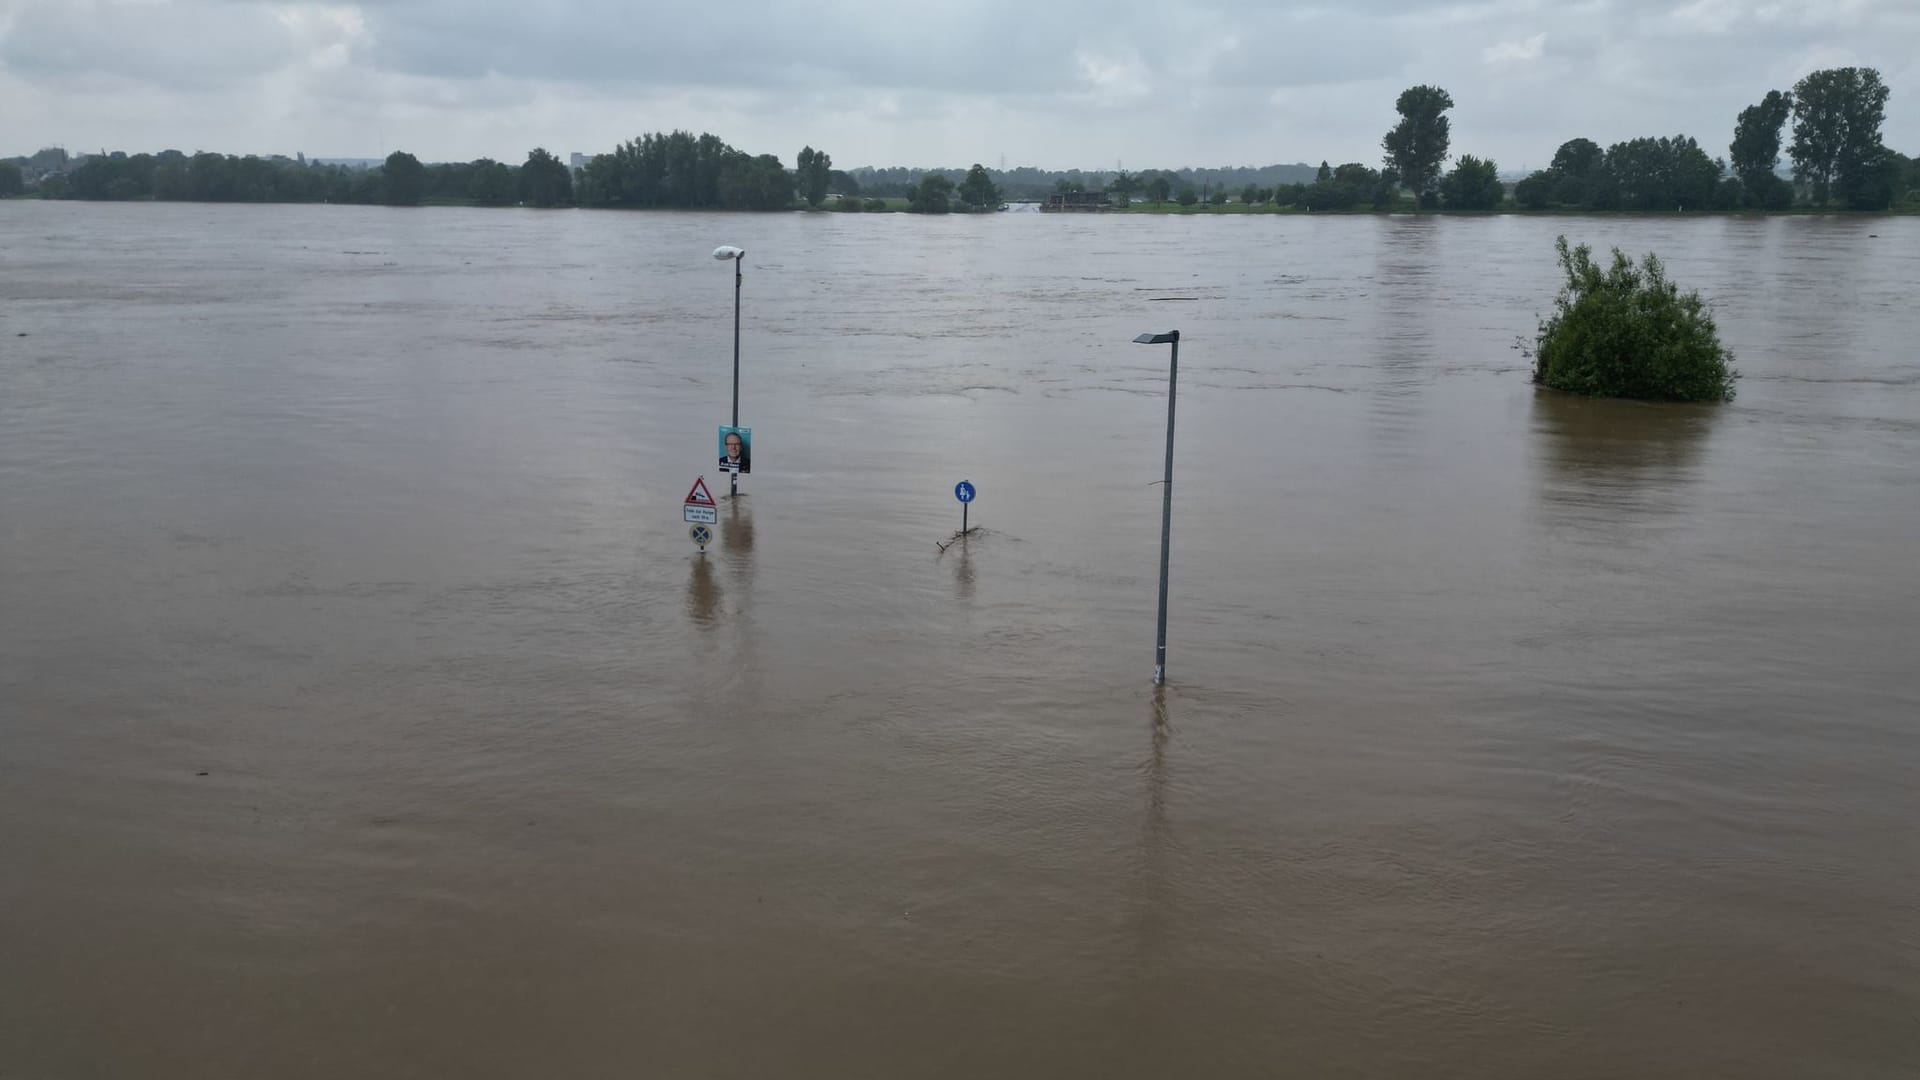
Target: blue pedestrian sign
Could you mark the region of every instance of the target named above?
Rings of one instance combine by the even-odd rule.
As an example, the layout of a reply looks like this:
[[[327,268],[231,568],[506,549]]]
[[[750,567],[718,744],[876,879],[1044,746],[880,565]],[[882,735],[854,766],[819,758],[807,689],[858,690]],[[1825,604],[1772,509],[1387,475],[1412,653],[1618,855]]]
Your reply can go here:
[[[969,481],[963,480],[957,484],[954,490],[956,499],[964,504],[974,500],[976,492],[974,485]]]

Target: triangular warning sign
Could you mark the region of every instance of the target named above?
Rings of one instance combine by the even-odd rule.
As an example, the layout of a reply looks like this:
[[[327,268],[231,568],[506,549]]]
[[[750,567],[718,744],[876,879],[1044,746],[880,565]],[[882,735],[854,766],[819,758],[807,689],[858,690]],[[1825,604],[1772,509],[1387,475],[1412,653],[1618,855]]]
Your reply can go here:
[[[684,501],[688,505],[715,506],[715,501],[704,481],[704,477],[699,477]]]

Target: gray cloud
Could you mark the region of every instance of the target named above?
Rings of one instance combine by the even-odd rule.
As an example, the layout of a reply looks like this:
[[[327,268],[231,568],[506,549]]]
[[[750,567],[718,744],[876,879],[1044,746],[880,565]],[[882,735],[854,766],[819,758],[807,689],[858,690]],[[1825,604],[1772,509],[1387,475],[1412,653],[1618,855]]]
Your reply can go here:
[[[593,151],[649,129],[711,129],[743,148],[791,157],[803,141],[827,148],[841,164],[1018,162],[1087,166],[1375,160],[1399,89],[1421,81],[1453,91],[1456,151],[1493,155],[1506,167],[1541,164],[1561,140],[1687,132],[1722,154],[1737,110],[1816,67],[1855,62],[1879,67],[1893,88],[1886,134],[1895,147],[1920,152],[1920,8],[1911,0],[1492,0],[1448,3],[1384,0],[1308,4],[988,1],[914,9],[868,0],[810,6],[752,0],[695,8],[602,0],[562,0],[512,7],[455,0],[266,3],[231,0],[0,0],[0,129],[21,153],[45,142],[149,149],[166,146],[365,155],[402,146],[432,158],[519,157],[532,145]]]

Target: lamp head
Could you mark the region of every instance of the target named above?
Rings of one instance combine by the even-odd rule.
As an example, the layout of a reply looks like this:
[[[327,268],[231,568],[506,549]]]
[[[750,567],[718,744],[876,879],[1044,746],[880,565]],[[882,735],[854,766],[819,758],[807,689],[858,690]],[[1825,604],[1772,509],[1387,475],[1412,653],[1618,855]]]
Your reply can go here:
[[[746,253],[745,249],[733,246],[719,246],[713,252],[713,258],[720,261],[735,260],[743,257]]]
[[[1148,344],[1154,344],[1177,343],[1180,338],[1180,333],[1177,329],[1160,333],[1143,333],[1133,339],[1135,343]]]

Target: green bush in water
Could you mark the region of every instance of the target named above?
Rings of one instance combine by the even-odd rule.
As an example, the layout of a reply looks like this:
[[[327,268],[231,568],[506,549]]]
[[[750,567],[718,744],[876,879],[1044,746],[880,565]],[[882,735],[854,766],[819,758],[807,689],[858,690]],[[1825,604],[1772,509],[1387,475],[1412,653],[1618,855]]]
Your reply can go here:
[[[1731,401],[1737,373],[1731,366],[1732,357],[1719,340],[1714,321],[1696,292],[1683,293],[1666,278],[1663,264],[1651,253],[1638,265],[1616,248],[1611,267],[1604,269],[1594,262],[1588,245],[1570,248],[1564,236],[1557,238],[1556,250],[1567,281],[1556,298],[1556,311],[1539,325],[1533,378],[1537,384],[1586,396],[1663,401]]]

